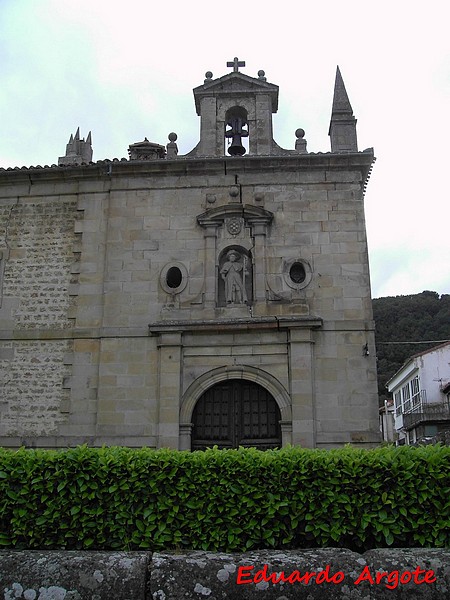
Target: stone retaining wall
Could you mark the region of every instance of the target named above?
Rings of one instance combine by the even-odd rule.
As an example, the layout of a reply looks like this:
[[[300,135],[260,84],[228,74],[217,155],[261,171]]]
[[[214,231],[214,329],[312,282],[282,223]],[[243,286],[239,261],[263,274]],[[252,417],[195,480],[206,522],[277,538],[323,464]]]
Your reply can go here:
[[[181,600],[194,599],[217,600],[292,600],[385,600],[444,599],[450,597],[450,549],[379,549],[369,551],[362,555],[343,549],[315,549],[294,551],[259,551],[237,554],[194,552],[182,554],[170,553],[126,552],[30,551],[0,551],[0,595],[5,600]]]

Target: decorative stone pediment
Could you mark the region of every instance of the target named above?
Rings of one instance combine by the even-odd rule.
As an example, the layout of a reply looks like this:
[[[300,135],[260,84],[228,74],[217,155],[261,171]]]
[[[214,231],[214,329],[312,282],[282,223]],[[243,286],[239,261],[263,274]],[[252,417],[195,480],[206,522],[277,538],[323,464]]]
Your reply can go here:
[[[224,92],[228,97],[235,92],[238,95],[247,94],[256,95],[261,94],[270,95],[272,112],[277,112],[278,108],[278,100],[279,88],[278,86],[267,82],[261,79],[253,78],[239,72],[233,72],[216,79],[207,80],[203,85],[197,87],[193,89],[197,114],[200,115],[201,111],[200,103],[202,98],[206,96],[223,96]]]
[[[225,205],[213,208],[197,216],[197,221],[202,227],[219,226],[223,224],[226,220],[233,219],[239,219],[243,218],[248,225],[261,225],[268,226],[272,221],[274,216],[272,212],[260,207],[248,204],[244,205],[237,203],[231,203]]]

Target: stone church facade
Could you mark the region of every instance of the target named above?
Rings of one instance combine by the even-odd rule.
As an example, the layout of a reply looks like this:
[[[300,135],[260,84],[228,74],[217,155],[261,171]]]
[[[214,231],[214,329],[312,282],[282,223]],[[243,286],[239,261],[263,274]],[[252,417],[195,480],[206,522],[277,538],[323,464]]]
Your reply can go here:
[[[329,448],[349,443],[370,446],[379,442],[375,353],[363,198],[374,159],[373,150],[357,151],[356,122],[339,70],[336,79],[330,127],[331,153],[308,153],[303,130],[297,129],[295,150],[281,149],[272,138],[272,114],[278,110],[278,87],[268,82],[263,71],[253,78],[239,71],[243,65],[235,59],[230,73],[215,79],[209,71],[203,84],[194,89],[195,108],[200,118],[200,143],[187,155],[179,156],[174,133],[166,146],[146,141],[129,146],[129,159],[92,162],[91,138],[72,137],[57,166],[0,170],[0,445],[11,447],[28,446],[55,448],[80,444],[199,449],[215,444],[225,448],[247,445],[264,449],[288,444]]]

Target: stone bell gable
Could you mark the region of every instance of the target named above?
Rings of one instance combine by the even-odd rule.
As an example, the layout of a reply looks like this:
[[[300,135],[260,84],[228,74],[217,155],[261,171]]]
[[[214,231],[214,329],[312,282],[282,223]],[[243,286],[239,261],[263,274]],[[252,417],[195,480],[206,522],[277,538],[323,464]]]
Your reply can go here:
[[[249,152],[254,155],[270,155],[276,146],[273,140],[272,119],[272,113],[276,113],[278,109],[278,86],[266,82],[265,77],[261,76],[257,79],[247,76],[240,72],[233,72],[214,80],[207,77],[204,84],[194,89],[195,107],[201,120],[200,127],[200,143],[188,156],[224,156],[224,135],[225,127],[233,115],[241,115],[245,120],[250,131],[249,140]]]
[[[1,286],[0,331],[0,444],[11,446],[63,447],[82,443],[199,449],[215,444],[226,449],[243,445],[266,449],[288,444],[328,448],[348,443],[370,446],[379,441],[375,353],[363,198],[374,159],[373,150],[349,150],[340,136],[331,153],[307,153],[304,130],[296,129],[296,149],[281,149],[272,138],[272,114],[277,110],[278,86],[268,83],[262,70],[253,78],[238,71],[243,61],[233,60],[233,71],[215,80],[209,71],[203,84],[193,90],[201,125],[199,145],[186,155],[179,154],[173,131],[166,147],[147,140],[129,145],[129,159],[0,171],[0,268]],[[341,97],[341,81],[337,79],[335,96]]]

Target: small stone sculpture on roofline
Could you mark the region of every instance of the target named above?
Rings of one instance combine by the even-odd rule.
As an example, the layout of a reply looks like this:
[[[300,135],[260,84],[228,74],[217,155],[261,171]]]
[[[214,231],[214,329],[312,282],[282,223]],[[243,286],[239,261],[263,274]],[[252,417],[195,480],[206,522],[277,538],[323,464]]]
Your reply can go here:
[[[230,250],[227,254],[227,260],[222,267],[220,271],[221,276],[225,283],[225,297],[227,304],[243,304],[248,302],[245,286],[245,277],[248,272],[246,263],[247,261],[247,257],[243,256],[243,262],[239,262],[240,254],[234,250]]]

